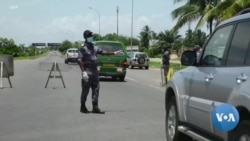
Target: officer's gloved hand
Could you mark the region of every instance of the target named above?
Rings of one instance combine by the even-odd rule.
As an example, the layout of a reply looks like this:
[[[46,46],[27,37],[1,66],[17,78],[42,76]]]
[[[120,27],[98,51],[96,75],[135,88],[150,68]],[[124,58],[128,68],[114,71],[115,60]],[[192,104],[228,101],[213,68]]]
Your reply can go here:
[[[117,51],[115,51],[114,54],[117,55],[121,56],[124,55],[123,51],[121,50]]]
[[[89,78],[89,77],[86,71],[83,71],[82,73],[82,77],[84,80],[88,80]]]

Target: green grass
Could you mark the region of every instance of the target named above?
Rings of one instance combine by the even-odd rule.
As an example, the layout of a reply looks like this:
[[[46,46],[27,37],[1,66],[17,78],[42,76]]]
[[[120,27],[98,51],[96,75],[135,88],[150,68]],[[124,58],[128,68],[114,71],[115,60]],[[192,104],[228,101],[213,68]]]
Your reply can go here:
[[[179,63],[172,63],[171,62],[170,67],[173,67],[174,71],[175,72],[182,69],[186,68],[186,66],[182,65]],[[161,66],[161,62],[157,62],[151,61],[150,64],[150,66],[148,67],[153,68],[161,68],[162,64]]]
[[[37,59],[38,58],[47,56],[49,53],[50,52],[45,52],[45,53],[33,56],[26,56],[22,57],[24,56],[20,57],[15,57],[14,60],[28,60]]]
[[[155,62],[151,61],[149,65],[149,67],[156,68],[160,68],[162,66],[160,62]]]

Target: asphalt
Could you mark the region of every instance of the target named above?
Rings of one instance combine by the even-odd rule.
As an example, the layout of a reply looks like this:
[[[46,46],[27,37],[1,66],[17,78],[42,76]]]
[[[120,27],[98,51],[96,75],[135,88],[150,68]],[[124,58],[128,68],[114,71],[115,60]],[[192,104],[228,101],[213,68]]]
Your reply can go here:
[[[58,54],[53,52],[45,57],[32,60],[22,60],[14,62],[15,75],[10,78],[14,88],[10,88],[7,79],[4,79],[4,88],[0,90],[0,141],[161,141],[166,140],[165,133],[165,107],[164,96],[165,88],[160,86],[161,76],[161,70],[149,68],[148,70],[136,68],[132,69],[127,69],[127,74],[124,82],[114,81],[110,78],[102,78],[100,83],[99,107],[107,113],[101,115],[93,114],[84,114],[80,113],[80,96],[81,90],[80,81],[81,73],[78,65],[71,63],[67,65],[63,63],[65,59]],[[47,80],[53,63],[55,62],[59,65],[66,87],[64,89],[61,79],[50,78],[47,89],[45,86]],[[90,91],[86,105],[90,111],[92,109],[91,98],[91,93]],[[59,75],[57,72],[52,74]]]

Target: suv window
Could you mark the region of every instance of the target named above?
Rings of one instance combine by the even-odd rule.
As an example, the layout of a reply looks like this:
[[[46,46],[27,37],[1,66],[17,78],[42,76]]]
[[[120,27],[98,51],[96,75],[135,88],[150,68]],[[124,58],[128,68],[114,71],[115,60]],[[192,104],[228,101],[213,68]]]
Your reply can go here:
[[[77,50],[68,50],[69,53],[77,53],[79,51]]]
[[[201,64],[203,65],[216,66],[221,66],[223,61],[222,59],[224,55],[226,46],[227,46],[229,39],[231,31],[232,33],[233,25],[230,25],[217,30],[208,42],[203,55]]]
[[[227,61],[227,65],[230,66],[241,66],[245,64],[245,60],[249,46],[250,36],[250,32],[246,32],[249,31],[250,31],[250,21],[246,22],[243,22],[238,24],[235,32],[233,38],[231,46],[230,45]],[[249,65],[249,61],[247,61],[248,63]]]
[[[143,58],[147,58],[147,55],[142,53],[138,54],[137,53],[135,57],[138,58],[141,58],[139,57]]]

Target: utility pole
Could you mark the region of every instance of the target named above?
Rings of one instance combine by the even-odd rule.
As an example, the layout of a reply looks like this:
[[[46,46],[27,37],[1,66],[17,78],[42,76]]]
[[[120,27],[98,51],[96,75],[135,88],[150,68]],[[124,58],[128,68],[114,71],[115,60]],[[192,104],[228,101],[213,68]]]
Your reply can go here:
[[[117,40],[119,35],[119,33],[118,35],[119,27],[119,19],[118,18],[119,8],[118,5],[116,10],[117,14]]]
[[[133,7],[134,3],[133,5],[133,0],[132,1],[132,10],[131,23],[131,50],[132,52],[133,40]]]

